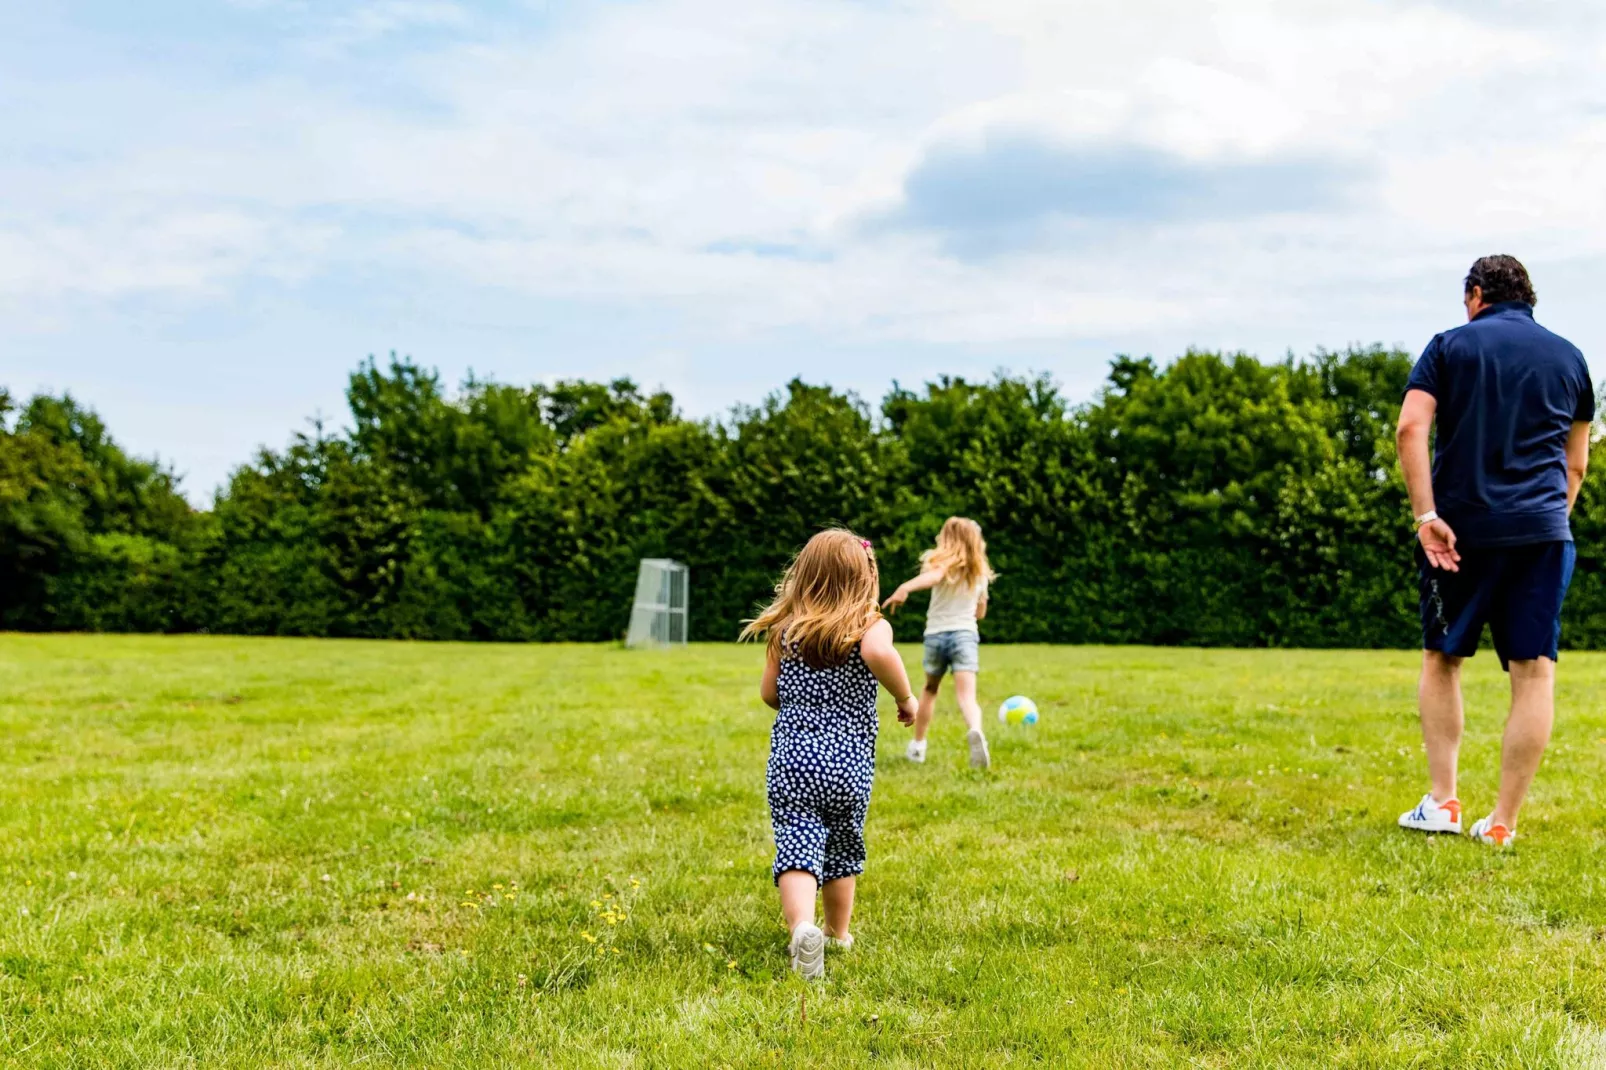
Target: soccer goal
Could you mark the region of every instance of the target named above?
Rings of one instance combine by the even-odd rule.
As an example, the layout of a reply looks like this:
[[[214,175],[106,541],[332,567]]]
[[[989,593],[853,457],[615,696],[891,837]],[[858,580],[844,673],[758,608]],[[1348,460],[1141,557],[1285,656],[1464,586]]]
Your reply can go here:
[[[669,559],[642,559],[626,642],[630,648],[684,645],[687,641],[687,624],[689,581],[689,569],[684,565]]]

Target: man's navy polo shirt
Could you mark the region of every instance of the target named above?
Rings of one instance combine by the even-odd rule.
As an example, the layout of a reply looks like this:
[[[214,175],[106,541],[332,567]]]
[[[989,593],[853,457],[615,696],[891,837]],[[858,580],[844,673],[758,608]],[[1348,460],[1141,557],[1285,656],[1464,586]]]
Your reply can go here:
[[[1594,420],[1594,393],[1587,365],[1578,348],[1534,322],[1531,305],[1515,301],[1492,305],[1467,324],[1435,336],[1413,368],[1406,390],[1422,390],[1436,398],[1436,452],[1432,478],[1436,509],[1456,534],[1459,545],[1474,547],[1512,546],[1572,539],[1568,518],[1566,445],[1572,423]]]

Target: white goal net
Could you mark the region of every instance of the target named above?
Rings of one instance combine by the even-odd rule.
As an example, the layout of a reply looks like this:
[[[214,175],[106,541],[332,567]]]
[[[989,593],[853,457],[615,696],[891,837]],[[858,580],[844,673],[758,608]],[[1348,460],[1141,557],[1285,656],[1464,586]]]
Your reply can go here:
[[[687,641],[687,627],[689,568],[670,559],[642,559],[626,642],[627,648],[684,645]]]

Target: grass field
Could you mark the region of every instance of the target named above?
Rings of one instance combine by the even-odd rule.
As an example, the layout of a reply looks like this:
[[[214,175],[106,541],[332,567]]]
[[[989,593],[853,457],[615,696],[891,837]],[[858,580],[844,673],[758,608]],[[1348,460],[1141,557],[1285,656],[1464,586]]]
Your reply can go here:
[[[769,718],[755,697],[760,653],[731,645],[652,655],[604,647],[513,647],[226,639],[0,636],[0,1063],[12,1066],[615,1066],[1593,1066],[1606,1064],[1606,885],[1601,881],[1605,655],[1564,658],[1558,734],[1512,852],[1498,854],[1461,839],[1410,837],[1392,823],[1423,791],[1411,654],[992,647],[984,649],[983,706],[1017,690],[1036,697],[1046,716],[1035,729],[994,730],[994,772],[965,769],[959,719],[945,703],[924,768],[902,762],[903,732],[886,708],[854,951],[831,957],[827,982],[807,987],[785,969],[762,786]],[[1463,796],[1473,816],[1492,803],[1504,681],[1487,655],[1471,666]]]

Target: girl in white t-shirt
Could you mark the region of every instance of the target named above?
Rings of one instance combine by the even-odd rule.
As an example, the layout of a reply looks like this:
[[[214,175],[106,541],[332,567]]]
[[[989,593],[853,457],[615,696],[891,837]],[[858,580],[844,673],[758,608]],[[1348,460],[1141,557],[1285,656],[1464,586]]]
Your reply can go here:
[[[981,728],[981,711],[976,699],[976,677],[979,670],[979,635],[977,622],[986,615],[989,581],[995,577],[987,560],[986,545],[979,526],[973,520],[953,516],[946,521],[933,548],[921,556],[922,573],[899,586],[883,605],[891,611],[902,605],[913,591],[932,590],[925,632],[924,653],[925,682],[914,724],[914,738],[907,748],[907,757],[914,762],[925,762],[928,732],[943,674],[952,669],[957,698],[968,729],[967,739],[972,767],[986,768],[991,764],[987,742]]]

